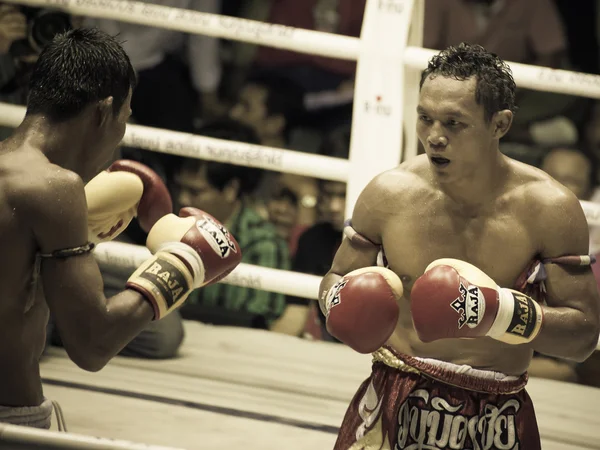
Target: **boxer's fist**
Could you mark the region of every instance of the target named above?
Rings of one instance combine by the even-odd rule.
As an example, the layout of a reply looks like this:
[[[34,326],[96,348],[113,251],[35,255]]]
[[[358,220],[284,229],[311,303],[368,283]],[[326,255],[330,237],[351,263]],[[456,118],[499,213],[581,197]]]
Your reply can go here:
[[[382,267],[367,267],[350,272],[343,277],[327,292],[324,303],[327,328],[330,334],[360,353],[370,353],[375,351],[385,344],[393,333],[399,317],[399,309],[398,302],[403,294],[403,285],[398,276],[390,270]]]
[[[426,269],[424,274],[414,284],[411,293],[411,309],[414,326],[419,337],[424,343],[446,338],[473,338],[487,336],[511,344],[519,344],[529,342],[536,337],[541,327],[543,315],[540,305],[529,297],[519,292],[499,287],[493,280],[477,267],[463,261],[452,259],[441,259],[433,262]]]
[[[159,250],[163,242],[176,241],[181,242],[190,246],[200,254],[204,269],[203,278],[197,287],[218,281],[231,272],[241,261],[242,254],[237,242],[222,223],[207,213],[192,207],[181,208],[179,218],[173,214],[169,214],[158,222],[149,233],[146,243],[149,250],[154,253]]]
[[[129,225],[133,217],[137,216],[141,227],[147,233],[160,217],[172,212],[172,202],[168,190],[158,175],[148,167],[135,161],[127,160],[117,160],[107,170],[102,172],[92,179],[85,187],[86,198],[88,206],[88,218],[89,240],[96,243],[114,239]]]
[[[198,209],[188,208],[178,217],[173,214],[168,214],[160,219],[149,232],[146,245],[154,255],[139,268],[128,280],[127,287],[143,294],[153,306],[156,320],[164,317],[184,302],[192,290],[217,281],[233,270],[241,262],[241,251],[236,241],[219,221]]]

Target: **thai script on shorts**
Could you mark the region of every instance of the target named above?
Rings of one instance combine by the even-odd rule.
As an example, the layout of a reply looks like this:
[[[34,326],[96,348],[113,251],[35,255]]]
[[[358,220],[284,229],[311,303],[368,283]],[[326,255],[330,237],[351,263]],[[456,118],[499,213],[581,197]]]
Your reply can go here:
[[[501,407],[491,404],[487,404],[483,415],[470,415],[460,414],[464,404],[452,405],[442,398],[438,397],[430,397],[430,392],[421,388],[413,393],[401,404],[398,415],[398,422],[399,426],[395,450],[441,450],[445,449],[476,450],[520,450],[516,429],[516,414],[520,407],[519,401],[515,399],[507,400]]]

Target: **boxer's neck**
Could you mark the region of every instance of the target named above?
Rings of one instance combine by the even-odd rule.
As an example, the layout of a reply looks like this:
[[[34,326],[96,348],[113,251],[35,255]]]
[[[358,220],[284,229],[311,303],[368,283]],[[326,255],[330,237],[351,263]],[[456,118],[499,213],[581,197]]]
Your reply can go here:
[[[497,197],[506,177],[506,171],[507,163],[505,158],[499,150],[495,150],[495,155],[487,160],[482,161],[473,172],[459,179],[446,183],[439,183],[440,189],[452,200],[456,207],[460,209],[465,213],[471,212],[476,215],[482,208],[494,203],[493,199]]]
[[[15,137],[29,147],[39,150],[48,158],[50,162],[64,168],[75,172],[81,175],[84,170],[85,154],[90,146],[88,128],[85,118],[77,117],[61,122],[53,122],[41,115],[26,117],[15,133]]]

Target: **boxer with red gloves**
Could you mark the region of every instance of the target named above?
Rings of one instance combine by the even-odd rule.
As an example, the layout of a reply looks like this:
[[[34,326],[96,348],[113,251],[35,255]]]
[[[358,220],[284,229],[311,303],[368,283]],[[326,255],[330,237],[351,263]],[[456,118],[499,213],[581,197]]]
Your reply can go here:
[[[478,45],[463,44],[448,48],[432,58],[422,76],[418,107],[417,133],[425,152],[374,178],[360,194],[331,268],[321,282],[319,299],[330,333],[358,352],[373,352],[372,372],[353,398],[341,425],[335,449],[517,449],[540,450],[540,439],[533,404],[526,390],[528,366],[534,352],[575,361],[585,360],[596,348],[600,327],[600,297],[590,266],[588,228],[580,203],[571,192],[541,171],[508,158],[499,151],[499,140],[509,131],[514,111],[515,86],[508,65]]]

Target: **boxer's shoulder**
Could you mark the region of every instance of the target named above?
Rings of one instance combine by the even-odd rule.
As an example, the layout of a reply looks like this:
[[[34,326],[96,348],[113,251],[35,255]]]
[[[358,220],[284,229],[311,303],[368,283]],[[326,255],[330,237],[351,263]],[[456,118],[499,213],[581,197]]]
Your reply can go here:
[[[506,202],[514,207],[514,212],[522,217],[522,221],[534,235],[538,236],[544,241],[548,238],[556,237],[560,239],[577,234],[582,236],[582,243],[587,241],[587,222],[579,200],[573,192],[541,170],[525,164],[515,162],[512,174],[513,181],[509,183],[509,188],[505,196]]]
[[[36,165],[20,177],[13,177],[11,200],[20,213],[29,216],[37,221],[42,221],[58,215],[62,215],[66,219],[75,215],[80,212],[85,215],[87,211],[83,180],[75,173],[58,166],[48,163],[46,164]]]
[[[511,164],[511,177],[507,187],[507,192],[515,195],[512,200],[522,204],[528,208],[533,210],[542,209],[557,209],[557,207],[579,207],[579,202],[575,195],[567,188],[540,169],[520,162],[513,161]]]
[[[391,198],[404,200],[413,195],[421,194],[425,191],[433,191],[433,187],[429,179],[429,174],[427,170],[427,159],[424,164],[420,155],[409,161],[405,162],[394,168],[377,175],[365,188],[365,192],[373,196],[382,200]]]

